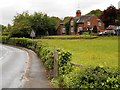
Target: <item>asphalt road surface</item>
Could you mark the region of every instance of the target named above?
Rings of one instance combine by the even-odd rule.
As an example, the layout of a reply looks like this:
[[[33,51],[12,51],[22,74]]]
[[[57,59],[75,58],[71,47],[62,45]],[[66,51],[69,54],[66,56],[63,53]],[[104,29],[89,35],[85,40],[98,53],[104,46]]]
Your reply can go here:
[[[22,84],[21,79],[22,75],[24,72],[25,66],[27,61],[29,57],[28,58],[28,54],[27,52],[17,48],[14,48],[9,46],[1,45],[0,43],[0,81],[2,80],[2,83],[0,82],[0,89],[1,87],[4,88],[19,88]]]

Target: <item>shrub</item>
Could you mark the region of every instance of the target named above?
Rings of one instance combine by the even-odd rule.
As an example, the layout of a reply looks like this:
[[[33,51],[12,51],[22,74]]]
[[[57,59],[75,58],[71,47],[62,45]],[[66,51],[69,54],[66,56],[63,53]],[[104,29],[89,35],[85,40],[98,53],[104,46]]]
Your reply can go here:
[[[70,36],[72,35],[68,36],[45,36],[41,38],[43,39],[93,39],[98,37],[96,36],[92,36],[85,34],[78,36]],[[88,32],[83,32],[86,33]]]
[[[42,61],[45,65],[47,69],[51,70],[55,67],[53,67],[54,63],[54,51],[57,50],[58,54],[58,60],[57,58],[58,62],[58,65],[59,69],[58,67],[59,73],[59,75],[61,75],[69,73],[71,70],[71,62],[70,64],[71,58],[71,53],[67,51],[65,51],[61,49],[56,49],[52,47],[47,46],[49,45],[44,44],[43,45],[41,41],[40,45],[42,47],[39,47],[39,45],[37,45],[36,50],[36,51],[39,55]]]
[[[0,36],[0,43],[7,44],[9,39],[9,37],[7,36]]]
[[[3,37],[4,36],[8,36],[9,34],[9,32],[2,32]]]
[[[70,62],[71,60],[71,53],[70,52],[58,49],[59,50],[57,50],[59,54],[58,61],[59,65],[58,63],[59,67],[59,75],[68,74],[71,70],[71,66],[72,66]]]
[[[117,88],[120,88],[120,81],[118,79],[119,75],[120,76],[117,70],[114,70],[114,72],[109,69],[108,69],[101,67],[98,66],[94,68],[93,67],[87,68],[83,70],[75,70],[64,77],[64,82],[63,80],[64,84],[64,87],[71,88],[87,88],[102,89],[108,89],[115,88],[113,89]]]

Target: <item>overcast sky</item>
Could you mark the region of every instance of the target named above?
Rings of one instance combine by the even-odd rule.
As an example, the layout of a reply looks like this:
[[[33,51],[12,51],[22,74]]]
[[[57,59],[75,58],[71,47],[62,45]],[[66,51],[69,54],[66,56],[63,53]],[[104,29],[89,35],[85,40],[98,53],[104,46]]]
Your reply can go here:
[[[12,24],[12,21],[14,17],[17,13],[22,13],[24,11],[29,11],[27,12],[32,13],[36,11],[37,12],[41,12],[46,13],[50,16],[56,16],[62,18],[64,18],[66,16],[75,16],[75,13],[77,9],[81,10],[82,14],[83,15],[87,13],[92,10],[99,9],[103,10],[105,9],[112,4],[113,5],[117,8],[118,8],[118,4],[119,0],[0,0],[0,24],[7,25],[8,23]]]

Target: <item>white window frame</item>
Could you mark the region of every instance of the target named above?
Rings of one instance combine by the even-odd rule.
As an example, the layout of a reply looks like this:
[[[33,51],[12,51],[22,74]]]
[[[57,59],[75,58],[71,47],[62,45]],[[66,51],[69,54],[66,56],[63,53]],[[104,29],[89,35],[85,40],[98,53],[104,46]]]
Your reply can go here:
[[[65,33],[66,31],[66,29],[64,27],[62,30],[62,33]]]
[[[102,26],[102,23],[100,22],[98,22],[98,26]]]
[[[74,25],[74,21],[72,20],[70,23],[71,27],[72,26]]]
[[[87,25],[90,26],[91,24],[90,20],[89,22],[88,20]]]
[[[82,31],[84,29],[82,27],[78,27],[78,32]]]
[[[74,28],[72,26],[71,28],[71,32],[74,32]]]

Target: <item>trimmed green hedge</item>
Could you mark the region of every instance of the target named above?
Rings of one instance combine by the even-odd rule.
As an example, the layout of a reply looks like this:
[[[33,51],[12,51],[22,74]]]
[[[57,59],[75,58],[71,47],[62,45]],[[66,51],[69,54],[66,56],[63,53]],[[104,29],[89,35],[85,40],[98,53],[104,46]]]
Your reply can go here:
[[[6,44],[7,42],[8,44],[9,37],[7,36],[0,36],[0,43]]]
[[[4,36],[8,36],[9,34],[9,32],[2,32],[3,37]]]
[[[93,39],[98,37],[96,36],[84,35],[74,36],[70,35],[68,36],[45,36],[40,38],[45,39]]]
[[[120,77],[120,73],[119,75],[118,70],[112,70],[112,71],[109,69],[98,66],[96,67],[92,68],[94,67],[85,68],[85,69],[81,71],[82,70],[77,70],[65,76],[64,75],[64,79],[63,81],[64,87],[71,88],[92,88],[105,89],[103,90],[110,88],[108,89],[113,88],[120,88],[120,81],[117,79]]]
[[[71,53],[70,52],[57,48],[47,46],[49,45],[43,44],[42,45],[42,41],[41,43],[37,43],[35,50],[35,51],[40,57],[45,66],[48,70],[53,70],[54,66],[53,68],[54,64],[54,51],[57,51],[58,53],[58,59],[57,57],[58,65],[58,74],[59,76],[64,74],[68,74],[71,70],[72,72],[72,66],[70,62],[71,60]],[[52,77],[52,76],[53,75],[49,76]]]

